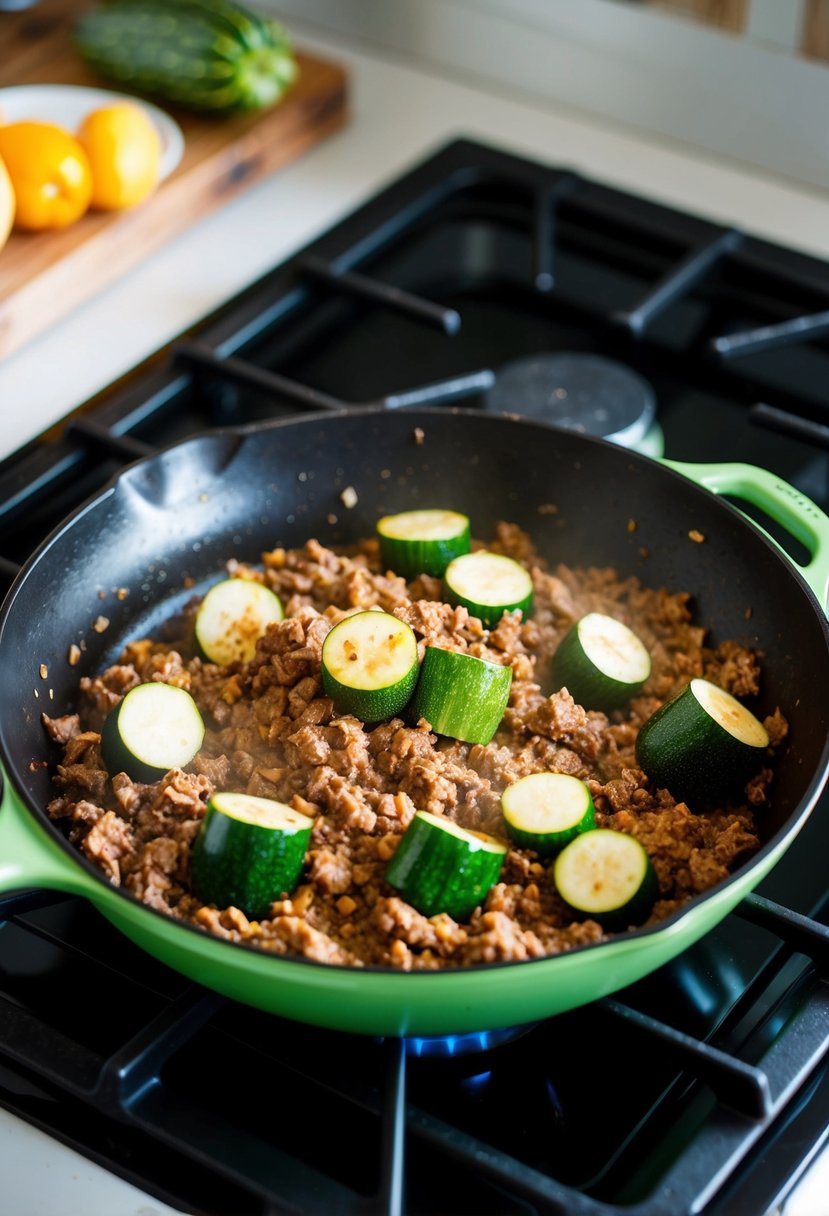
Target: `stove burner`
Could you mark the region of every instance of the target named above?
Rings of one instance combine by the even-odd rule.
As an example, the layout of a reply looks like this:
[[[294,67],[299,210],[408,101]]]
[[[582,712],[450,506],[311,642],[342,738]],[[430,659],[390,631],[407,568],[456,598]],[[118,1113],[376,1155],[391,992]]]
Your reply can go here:
[[[405,1043],[407,1055],[417,1057],[442,1058],[463,1056],[487,1051],[515,1040],[531,1030],[535,1023],[493,1030],[454,1035],[406,1038]]]
[[[622,363],[595,354],[562,352],[537,354],[507,363],[497,372],[494,386],[486,395],[486,408],[537,419],[567,429],[611,440],[621,445],[656,456],[662,452],[662,433],[655,422],[656,400],[654,390],[644,378]]]

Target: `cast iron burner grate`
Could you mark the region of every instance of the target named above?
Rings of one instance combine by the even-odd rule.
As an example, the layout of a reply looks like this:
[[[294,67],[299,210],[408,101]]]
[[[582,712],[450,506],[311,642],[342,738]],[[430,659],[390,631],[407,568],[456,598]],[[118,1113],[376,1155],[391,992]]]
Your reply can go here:
[[[772,1013],[745,1036],[741,1001],[715,1035],[722,1047],[680,1030],[640,1008],[642,994],[632,989],[633,1004],[613,998],[512,1035],[495,1035],[484,1052],[431,1056],[398,1039],[376,1040],[298,1026],[254,1012],[180,979],[119,938],[92,909],[66,896],[24,895],[3,900],[5,991],[0,1002],[3,1103],[144,1187],[147,1161],[152,1161],[151,1188],[160,1198],[194,1212],[268,1213],[278,1211],[398,1214],[435,1211],[433,1193],[422,1193],[423,1174],[440,1181],[441,1212],[518,1212],[524,1202],[540,1212],[608,1214],[624,1210],[655,1216],[689,1210],[687,1196],[704,1202],[775,1127],[805,1078],[825,1097],[829,992],[819,978],[829,960],[829,929],[750,895],[738,914],[761,924],[783,943],[763,977],[764,989],[785,985]],[[653,1192],[644,1196],[630,1164],[646,1169],[652,1132],[636,1125],[617,1138],[613,1125],[617,1109],[643,1104],[633,1078],[644,1066],[660,1086],[657,1121],[676,1153]],[[20,975],[52,954],[50,994],[33,997]],[[591,1151],[579,1146],[588,1113],[597,1103],[611,1126],[595,1125]],[[58,1029],[39,1001],[63,1001]],[[627,1066],[612,1063],[622,1041],[633,1051]],[[677,1147],[694,1126],[694,1152]],[[768,1024],[783,1019],[789,1028],[783,1039]],[[107,990],[106,1017],[99,1006],[103,972]],[[50,908],[60,922],[60,931],[42,917]],[[708,1211],[732,1211],[721,1196]],[[95,976],[91,994],[82,981]],[[802,964],[792,972],[795,950]]]
[[[543,1213],[650,1216],[765,1211],[782,1198],[825,1140],[829,1114],[826,879],[829,822],[823,805],[754,897],[681,957],[624,993],[465,1052],[444,1045],[361,1038],[272,1018],[195,988],[133,947],[84,902],[27,892],[0,905],[0,1102],[160,1198],[193,1214],[376,1213],[396,1216]],[[681,460],[747,460],[771,469],[828,506],[829,266],[754,238],[481,145],[458,141],[430,158],[72,418],[57,439],[31,445],[0,464],[0,579],[7,583],[46,534],[125,464],[197,430],[376,401],[393,410],[422,403],[486,407],[505,368],[544,355],[610,361],[652,396],[667,455]]]

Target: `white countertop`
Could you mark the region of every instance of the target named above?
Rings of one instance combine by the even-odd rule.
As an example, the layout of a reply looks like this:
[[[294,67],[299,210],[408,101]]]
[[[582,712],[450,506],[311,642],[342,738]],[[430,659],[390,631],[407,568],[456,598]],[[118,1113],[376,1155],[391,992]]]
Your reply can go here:
[[[559,165],[567,165],[606,182],[813,253],[829,256],[829,196],[705,157],[680,146],[634,134],[551,104],[534,104],[493,87],[464,84],[343,43],[334,46],[291,23],[298,43],[346,63],[351,75],[351,122],[343,131],[200,223],[44,336],[0,364],[0,457],[16,449],[178,334],[443,143],[460,136],[476,138]],[[14,1216],[152,1216],[167,1210],[0,1110],[0,1172],[4,1211]],[[826,1209],[824,1179],[787,1208],[786,1216],[822,1216]]]

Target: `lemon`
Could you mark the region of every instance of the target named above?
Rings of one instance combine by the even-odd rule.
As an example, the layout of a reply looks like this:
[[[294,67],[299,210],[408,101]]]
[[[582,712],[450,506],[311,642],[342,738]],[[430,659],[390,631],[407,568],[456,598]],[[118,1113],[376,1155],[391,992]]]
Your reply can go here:
[[[32,231],[63,228],[73,223],[85,213],[89,204],[92,186],[90,166],[83,148],[69,133],[54,124],[31,121],[20,121],[0,127],[0,155],[10,178],[15,200],[14,223],[19,228]]]
[[[130,102],[120,102],[94,110],[88,114],[77,131],[77,138],[84,148],[90,161],[93,183],[92,206],[100,210],[117,210],[134,206],[151,194],[158,182],[161,153],[161,142],[156,127],[141,107]]]
[[[15,208],[15,197],[12,183],[4,164],[0,158],[0,249],[2,249],[11,230],[14,218]]]

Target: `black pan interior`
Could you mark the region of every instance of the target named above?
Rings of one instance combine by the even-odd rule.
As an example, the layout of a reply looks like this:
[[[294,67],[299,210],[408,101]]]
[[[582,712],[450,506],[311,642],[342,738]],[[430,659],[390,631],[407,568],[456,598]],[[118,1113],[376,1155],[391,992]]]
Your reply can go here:
[[[759,713],[781,706],[791,723],[790,742],[779,762],[771,809],[763,813],[761,833],[768,840],[815,797],[829,760],[829,632],[820,606],[790,565],[735,509],[661,466],[604,442],[501,416],[443,409],[384,413],[370,411],[295,420],[249,431],[215,432],[185,442],[132,467],[49,538],[10,591],[0,625],[0,739],[11,779],[39,817],[52,794],[46,760],[55,759],[40,721],[43,710],[54,716],[74,708],[78,679],[110,662],[124,641],[154,628],[203,581],[217,576],[230,556],[256,560],[265,549],[302,544],[310,536],[333,545],[371,534],[382,513],[420,506],[454,507],[471,515],[474,535],[486,539],[501,518],[526,528],[547,560],[578,565],[610,565],[653,586],[693,592],[697,620],[710,628],[713,642],[733,637],[762,650],[764,677]],[[83,648],[75,667],[66,658],[73,643]]]

